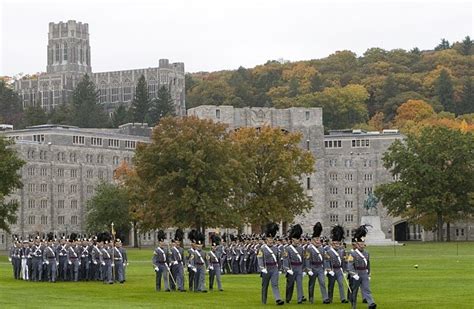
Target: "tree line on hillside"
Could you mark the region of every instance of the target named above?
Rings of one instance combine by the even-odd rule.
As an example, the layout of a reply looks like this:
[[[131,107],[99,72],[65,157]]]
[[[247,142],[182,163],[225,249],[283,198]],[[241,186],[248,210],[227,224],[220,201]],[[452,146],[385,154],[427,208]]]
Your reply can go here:
[[[186,103],[188,108],[206,104],[219,105],[231,105],[235,107],[259,106],[283,108],[295,106],[312,107],[322,107],[324,112],[324,124],[327,129],[339,129],[355,127],[365,124],[376,115],[383,120],[384,127],[391,127],[398,107],[409,100],[422,100],[431,105],[436,112],[445,111],[457,116],[474,113],[474,92],[473,88],[474,62],[474,53],[473,42],[468,35],[463,41],[451,44],[444,39],[433,51],[421,51],[417,48],[407,51],[402,49],[386,50],[379,48],[370,48],[360,57],[348,50],[339,51],[325,58],[305,61],[287,62],[269,61],[263,65],[248,69],[241,67],[236,70],[207,73],[186,74]]]
[[[99,102],[99,92],[87,73],[77,85],[73,92],[72,99],[70,103],[63,104],[48,112],[43,109],[39,101],[34,105],[23,108],[21,100],[19,96],[4,80],[0,80],[0,123],[12,124],[16,128],[23,128],[29,126],[44,124],[58,124],[73,125],[85,128],[102,128],[106,127],[115,128],[122,124],[130,122],[148,123],[150,125],[155,126],[164,116],[173,116],[175,113],[174,104],[169,89],[165,86],[161,86],[158,91],[156,98],[152,99],[149,97],[147,83],[143,74],[139,79],[134,92],[134,98],[129,108],[124,104],[119,105],[110,118],[106,113],[103,106]]]

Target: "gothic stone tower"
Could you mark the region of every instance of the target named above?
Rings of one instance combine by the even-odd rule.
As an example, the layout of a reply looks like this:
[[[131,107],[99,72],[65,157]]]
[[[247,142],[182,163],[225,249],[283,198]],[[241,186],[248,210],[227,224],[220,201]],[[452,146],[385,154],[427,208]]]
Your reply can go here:
[[[61,22],[57,23],[49,23],[49,27],[47,53],[47,73],[91,73],[91,56],[89,40],[88,24],[70,20],[65,23]]]

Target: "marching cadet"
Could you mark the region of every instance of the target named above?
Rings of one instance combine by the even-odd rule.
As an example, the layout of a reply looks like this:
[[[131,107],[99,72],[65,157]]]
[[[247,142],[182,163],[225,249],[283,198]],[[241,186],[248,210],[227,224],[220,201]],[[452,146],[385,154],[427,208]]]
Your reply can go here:
[[[184,232],[180,229],[176,229],[175,236],[172,240],[171,247],[169,255],[171,275],[173,279],[171,283],[171,290],[176,290],[176,288],[181,292],[185,292],[184,285],[184,271],[183,258],[184,250],[179,246],[184,237]]]
[[[91,261],[90,257],[90,253],[92,249],[89,242],[84,238],[82,241],[82,246],[80,249],[80,276],[81,280],[86,280],[87,282],[90,278]]]
[[[60,240],[60,244],[57,248],[57,253],[59,265],[58,268],[58,278],[63,281],[67,281],[67,265],[68,267],[67,258],[68,250],[65,236],[62,236]]]
[[[217,249],[220,244],[220,237],[216,235],[212,235],[211,240],[212,244],[211,246],[211,250],[208,255],[209,275],[209,290],[212,291],[214,283],[214,278],[216,278],[217,284],[219,291],[223,291],[222,287],[221,276],[221,269],[220,265],[221,265],[220,261],[221,255]]]
[[[43,266],[43,252],[44,248],[42,246],[40,241],[39,236],[37,236],[34,241],[34,243],[31,249],[32,261],[32,265],[31,280],[36,282],[42,280],[43,269],[42,264]]]
[[[326,251],[327,257],[329,261],[329,267],[327,268],[328,280],[328,298],[331,303],[333,299],[334,286],[337,280],[338,284],[341,303],[348,303],[348,302],[345,296],[344,285],[344,274],[345,250],[341,246],[341,242],[344,237],[344,230],[341,225],[337,225],[332,228],[331,233],[331,238],[332,240],[329,246],[326,247]]]
[[[120,239],[117,239],[113,248],[114,252],[113,256],[114,258],[113,264],[114,262],[115,281],[117,281],[123,284],[125,280],[124,277],[124,269],[126,264],[122,250],[119,250],[122,248],[122,244]]]
[[[193,291],[194,283],[194,277],[195,273],[194,268],[191,263],[192,259],[194,255],[194,251],[196,248],[195,242],[196,236],[197,231],[193,229],[188,234],[188,238],[191,242],[191,246],[188,250],[187,263],[188,272],[189,286],[189,291]]]
[[[202,251],[202,247],[205,241],[205,236],[200,232],[195,233],[196,239],[195,238],[196,247],[193,256],[191,260],[191,264],[193,265],[193,271],[195,272],[194,279],[194,292],[201,292],[206,293],[207,291],[205,288],[206,261],[206,252]]]
[[[14,279],[20,279],[21,277],[21,244],[19,240],[15,239],[13,244],[10,250],[9,259],[9,260],[12,264],[13,270]]]
[[[112,279],[113,273],[112,274],[113,269],[113,264],[112,257],[114,253],[113,250],[111,242],[110,235],[107,234],[109,233],[103,233],[106,234],[103,239],[104,241],[104,245],[101,250],[101,259],[103,282],[105,284],[113,284],[113,277]]]
[[[69,277],[71,281],[73,281],[77,282],[79,279],[79,272],[80,258],[79,260],[80,253],[80,249],[78,245],[77,244],[77,236],[74,232],[70,236],[69,240],[70,244],[67,249],[67,263],[69,266],[70,271],[70,275]]]
[[[49,236],[48,243],[43,252],[43,258],[44,262],[47,266],[47,270],[46,274],[45,279],[47,278],[49,282],[53,282],[54,283],[56,282],[57,264],[58,263],[56,250],[54,248],[53,239]]]
[[[352,283],[351,288],[352,292],[350,301],[353,309],[355,309],[357,304],[357,297],[359,286],[361,289],[363,298],[368,302],[368,309],[375,309],[376,307],[370,288],[370,276],[371,272],[369,255],[365,248],[365,237],[367,233],[367,229],[365,225],[361,225],[355,232],[354,236],[356,243],[356,248],[352,251],[348,257],[348,271],[351,275],[352,279]]]
[[[152,261],[156,274],[156,291],[161,291],[161,277],[163,276],[165,292],[169,292],[170,291],[168,279],[169,279],[167,260],[168,254],[168,250],[166,246],[165,241],[166,236],[163,230],[158,230],[158,238],[159,246],[155,249]]]
[[[28,264],[28,258],[29,260],[31,256],[30,253],[30,248],[28,240],[24,240],[20,249],[21,267],[21,274],[20,278],[26,281],[30,280]]]
[[[91,266],[90,272],[91,278],[89,279],[98,281],[102,280],[101,267],[101,258],[102,252],[101,250],[102,246],[100,242],[99,241],[98,237],[95,237],[93,241],[93,246],[92,246],[90,254],[91,262],[90,266]]]
[[[324,304],[329,304],[329,301],[325,284],[325,279],[324,270],[328,267],[327,263],[329,262],[325,258],[325,254],[321,244],[320,236],[322,231],[322,226],[320,222],[317,222],[313,228],[312,242],[307,246],[305,255],[306,269],[309,276],[309,283],[308,288],[309,300],[312,305],[314,302],[314,292],[316,279],[318,279],[321,294]]]
[[[119,238],[117,241],[119,242],[118,249],[122,255],[123,263],[123,282],[127,281],[126,280],[126,269],[129,264],[128,259],[127,252],[125,248],[123,247],[122,243]]]
[[[262,304],[267,304],[268,286],[271,281],[272,291],[277,305],[283,305],[284,301],[281,298],[278,285],[279,275],[279,263],[280,255],[277,247],[273,245],[273,240],[279,228],[276,223],[268,223],[266,227],[264,236],[265,242],[258,250],[257,257],[260,275],[262,279]]]
[[[288,303],[291,301],[293,293],[295,281],[296,281],[297,295],[297,300],[298,304],[304,303],[305,299],[303,293],[303,283],[302,285],[303,275],[304,255],[303,248],[299,244],[300,238],[303,232],[301,227],[298,223],[290,229],[289,236],[292,242],[292,243],[287,246],[283,254],[283,268],[286,273],[286,302]]]

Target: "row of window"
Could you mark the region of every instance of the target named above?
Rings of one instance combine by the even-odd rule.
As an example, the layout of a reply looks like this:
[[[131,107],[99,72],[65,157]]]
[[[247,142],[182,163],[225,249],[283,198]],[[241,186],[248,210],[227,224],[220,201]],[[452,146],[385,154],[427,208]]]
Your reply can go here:
[[[329,220],[331,223],[335,223],[339,222],[339,215],[337,214],[330,214],[329,216]],[[354,222],[354,215],[352,214],[345,214],[344,217],[344,222]]]
[[[356,148],[363,147],[365,148],[370,147],[370,140],[368,139],[353,139],[351,144],[352,148]]]
[[[332,181],[337,181],[338,179],[338,174],[336,173],[329,173],[328,178]],[[353,179],[353,174],[349,173],[345,173],[344,176],[344,180],[348,181],[352,181]],[[367,181],[372,181],[373,179],[373,174],[369,174],[364,174],[364,180]]]
[[[105,157],[101,154],[97,155],[94,161],[94,155],[90,154],[85,154],[85,162],[89,163],[93,163],[102,164],[105,162]],[[56,160],[60,162],[67,162],[66,152],[58,152],[56,155]],[[27,153],[27,159],[35,159],[36,151],[30,148]],[[47,151],[40,150],[39,155],[39,160],[47,160],[48,156],[47,155]],[[77,157],[78,157],[76,153],[69,153],[69,162],[77,163]],[[129,149],[133,149],[137,146],[135,141],[126,141]],[[119,165],[119,157],[114,155],[113,160],[113,164]],[[130,162],[130,157],[124,157],[124,161],[128,163]],[[118,144],[118,140],[117,141]]]
[[[325,143],[325,148],[342,148],[342,141],[340,140],[326,140]]]
[[[27,224],[30,225],[35,225],[36,223],[36,216],[28,216],[27,219]],[[48,223],[48,216],[43,215],[41,216],[40,217],[40,224],[45,225],[49,224]],[[57,219],[57,224],[60,225],[64,225],[65,223],[65,216],[58,216]],[[78,217],[76,216],[71,216],[70,219],[70,224],[75,225],[79,224],[78,223]]]
[[[330,208],[334,209],[339,207],[339,205],[338,201],[330,201],[329,204],[329,208]],[[353,208],[353,201],[344,201],[344,207],[347,208]]]
[[[28,209],[35,209],[37,204],[37,201],[33,199],[29,199],[28,202]],[[43,209],[47,208],[48,204],[48,200],[46,199],[44,199],[39,201],[39,206],[42,210]],[[56,204],[58,209],[64,209],[65,207],[65,200],[58,200]],[[77,209],[78,207],[78,201],[76,200],[70,200],[70,208],[73,209]]]
[[[354,191],[352,187],[345,187],[344,190],[344,194],[349,195],[355,194],[354,193]],[[329,193],[333,195],[335,195],[339,193],[338,187],[329,187]],[[366,194],[366,195],[373,192],[373,188],[371,187],[365,187],[364,190],[364,194]]]
[[[343,164],[344,162],[344,166],[349,168],[354,166],[354,160],[350,159],[344,159]],[[372,160],[364,159],[362,161],[362,166],[365,167],[372,167]],[[338,165],[338,160],[333,158],[334,159],[329,159],[328,162],[330,167],[337,167]]]
[[[72,136],[72,141],[74,145],[85,145],[85,137],[83,136]],[[91,137],[90,140],[90,145],[95,146],[103,146],[103,138]],[[118,148],[120,147],[120,140],[118,139],[108,139],[108,145],[109,147]],[[124,147],[130,149],[135,149],[136,147],[136,141],[124,140]]]

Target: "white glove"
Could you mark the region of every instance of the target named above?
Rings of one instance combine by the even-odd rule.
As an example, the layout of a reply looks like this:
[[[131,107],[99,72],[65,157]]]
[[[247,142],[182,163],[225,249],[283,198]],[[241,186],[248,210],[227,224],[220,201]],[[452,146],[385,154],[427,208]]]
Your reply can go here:
[[[157,272],[159,271],[159,270],[158,266],[157,266],[153,269]]]
[[[209,270],[213,270],[214,269],[213,266],[209,266]]]
[[[97,261],[94,261],[93,264],[96,265],[98,264]]]
[[[370,275],[368,278],[369,282],[371,279]]]
[[[126,263],[123,263],[124,268],[126,265]]]
[[[352,277],[352,278],[357,281],[358,280],[360,279],[359,274],[358,276],[357,274]]]
[[[102,262],[101,265],[104,266],[107,264],[104,262]]]
[[[10,263],[12,261],[13,260],[9,257],[8,259]]]
[[[282,273],[281,271],[278,272],[280,276]]]
[[[115,267],[115,263],[112,263],[111,266],[114,267]]]
[[[68,261],[68,264],[71,265],[72,265],[72,261]]]
[[[314,274],[312,271],[308,271],[308,275],[311,276],[315,275]]]
[[[59,262],[56,262],[56,265],[59,266]]]
[[[330,270],[332,271],[330,271],[327,273],[331,276],[334,276],[335,275],[334,271]]]
[[[267,269],[265,268],[264,267],[261,271],[261,273],[266,274],[268,273]]]
[[[193,267],[192,270],[193,272],[197,272],[197,268],[195,267]]]
[[[81,264],[81,262],[78,262],[79,267]]]
[[[306,272],[302,272],[302,277],[306,276]]]
[[[287,269],[287,274],[292,275],[295,273],[290,269],[288,271]]]
[[[328,273],[325,269],[324,274],[325,277]]]
[[[178,261],[175,261],[171,264],[175,265],[178,265]]]
[[[130,264],[127,262],[126,265],[127,266]]]
[[[49,262],[50,261],[46,260],[46,264],[49,265]]]

